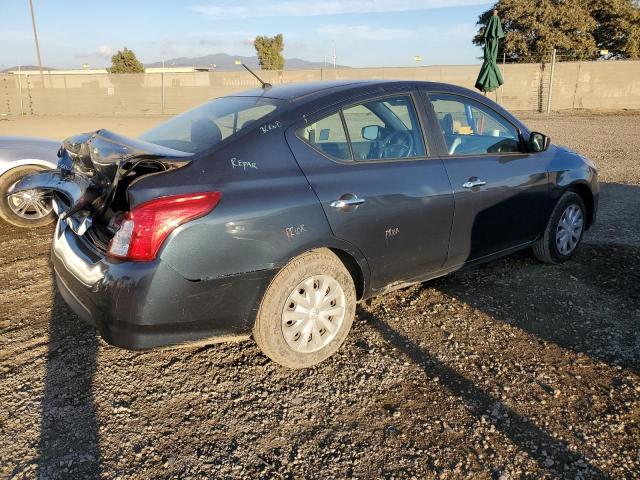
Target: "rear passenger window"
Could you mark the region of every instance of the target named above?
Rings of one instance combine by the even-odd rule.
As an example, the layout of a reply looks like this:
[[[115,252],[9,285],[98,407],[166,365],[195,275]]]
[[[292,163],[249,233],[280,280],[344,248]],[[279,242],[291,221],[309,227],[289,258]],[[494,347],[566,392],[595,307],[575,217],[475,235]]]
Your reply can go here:
[[[322,152],[334,158],[341,160],[351,160],[351,155],[348,142],[345,134],[340,112],[336,113],[320,120],[304,128],[303,133],[304,139],[311,145]]]

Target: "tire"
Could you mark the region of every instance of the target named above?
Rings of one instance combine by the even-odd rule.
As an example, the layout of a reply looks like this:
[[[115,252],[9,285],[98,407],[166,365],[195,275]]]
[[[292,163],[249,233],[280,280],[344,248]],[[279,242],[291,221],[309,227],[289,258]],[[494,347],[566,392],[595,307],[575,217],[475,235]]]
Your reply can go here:
[[[344,342],[354,320],[356,305],[356,294],[353,280],[350,273],[337,256],[328,249],[323,248],[307,252],[289,262],[274,278],[265,293],[258,311],[253,330],[253,337],[261,351],[272,360],[290,369],[299,369],[314,366],[334,354]],[[305,306],[318,306],[319,308],[308,310]],[[300,312],[305,310],[312,312],[308,315]],[[328,291],[322,295],[321,290]],[[335,329],[331,332],[330,325]]]
[[[12,200],[6,195],[12,186],[16,184],[25,175],[43,170],[44,169],[36,166],[21,166],[10,170],[0,177],[0,218],[15,226],[28,228],[31,227],[40,227],[52,223],[55,219],[55,215],[51,209],[50,201],[45,201],[48,211],[47,215],[41,216],[41,211],[31,209],[22,216],[15,212],[11,207],[10,203]],[[29,215],[29,211],[34,212]]]
[[[573,192],[566,192],[559,200],[554,209],[546,226],[544,233],[536,242],[533,247],[533,252],[536,258],[543,263],[552,264],[557,264],[562,263],[570,259],[576,252],[581,242],[586,225],[586,210],[585,205],[581,197],[577,194]],[[570,212],[579,212],[579,217],[580,221],[575,223],[565,223],[565,225],[571,224],[576,225],[580,224],[579,234],[576,229],[572,229],[573,234],[570,234],[572,244],[574,244],[570,250],[562,250],[562,246],[566,246],[562,241],[562,233],[569,231],[564,227],[559,226],[564,217],[565,213]],[[564,231],[559,231],[560,228],[564,228]]]

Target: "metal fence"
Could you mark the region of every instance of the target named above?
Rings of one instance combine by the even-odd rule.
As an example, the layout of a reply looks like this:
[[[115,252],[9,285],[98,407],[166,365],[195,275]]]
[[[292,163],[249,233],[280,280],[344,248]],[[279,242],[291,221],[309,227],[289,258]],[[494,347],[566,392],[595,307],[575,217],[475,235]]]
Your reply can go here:
[[[0,115],[155,115],[179,113],[209,99],[256,87],[258,82],[246,72],[204,72],[125,74],[69,74],[41,73],[0,74]],[[511,110],[540,111],[580,108],[601,109],[640,108],[640,61],[595,61],[500,65],[505,78],[505,85],[488,96]],[[401,79],[445,82],[473,88],[479,69],[478,65],[428,67],[302,70],[277,72],[260,72],[265,80],[273,84],[341,79]]]

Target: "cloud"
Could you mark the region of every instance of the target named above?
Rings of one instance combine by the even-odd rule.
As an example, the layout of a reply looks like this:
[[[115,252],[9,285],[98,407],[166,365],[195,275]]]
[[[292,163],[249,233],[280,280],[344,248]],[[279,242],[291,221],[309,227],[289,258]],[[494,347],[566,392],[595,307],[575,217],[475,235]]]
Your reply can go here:
[[[97,53],[100,57],[104,58],[108,58],[112,57],[115,52],[115,50],[113,47],[104,45],[106,46],[102,46],[98,47]]]
[[[95,58],[110,59],[115,52],[115,48],[111,46],[103,45],[105,46],[100,46],[94,51],[75,54],[74,57],[80,59],[91,58]]]
[[[1,29],[0,32],[0,40],[6,41],[13,40],[28,40],[33,39],[33,34],[30,30]]]
[[[397,28],[379,28],[366,25],[355,25],[333,24],[331,25],[325,25],[320,27],[316,30],[320,35],[331,38],[348,38],[358,40],[371,40],[376,41],[399,40],[404,40],[418,38],[422,35],[416,30]]]
[[[222,2],[200,4],[190,7],[192,10],[211,17],[222,18],[288,17],[301,17],[331,15],[377,13],[411,11],[486,4],[487,0],[330,0],[313,2],[286,0],[247,0],[240,4],[226,0]]]
[[[377,41],[412,40],[425,40],[429,39],[434,40],[445,38],[466,38],[471,38],[476,32],[475,27],[471,24],[459,24],[446,27],[426,27],[419,29],[392,28],[380,27],[369,25],[327,24],[316,29],[316,32],[320,35],[330,39],[341,39],[348,38],[354,40]]]

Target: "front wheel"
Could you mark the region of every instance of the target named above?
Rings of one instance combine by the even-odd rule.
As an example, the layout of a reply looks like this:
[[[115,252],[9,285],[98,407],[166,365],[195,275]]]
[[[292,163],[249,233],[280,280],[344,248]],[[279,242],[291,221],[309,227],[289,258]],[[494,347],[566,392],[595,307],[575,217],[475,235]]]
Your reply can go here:
[[[335,353],[343,343],[351,327],[355,315],[356,295],[353,280],[348,270],[336,255],[328,249],[317,249],[303,254],[290,262],[276,275],[266,291],[259,309],[253,331],[254,339],[264,354],[274,361],[286,367],[295,369],[311,367],[323,361]]]
[[[40,190],[28,190],[11,195],[11,190],[25,175],[43,170],[35,166],[21,166],[10,170],[0,177],[0,217],[10,223],[19,227],[38,227],[46,225],[54,221],[55,215],[53,212],[51,202],[51,194]]]
[[[543,234],[533,246],[533,252],[537,259],[544,263],[557,264],[569,260],[575,253],[582,239],[586,224],[586,212],[585,205],[581,197],[573,192],[567,192],[561,197],[553,211]]]

